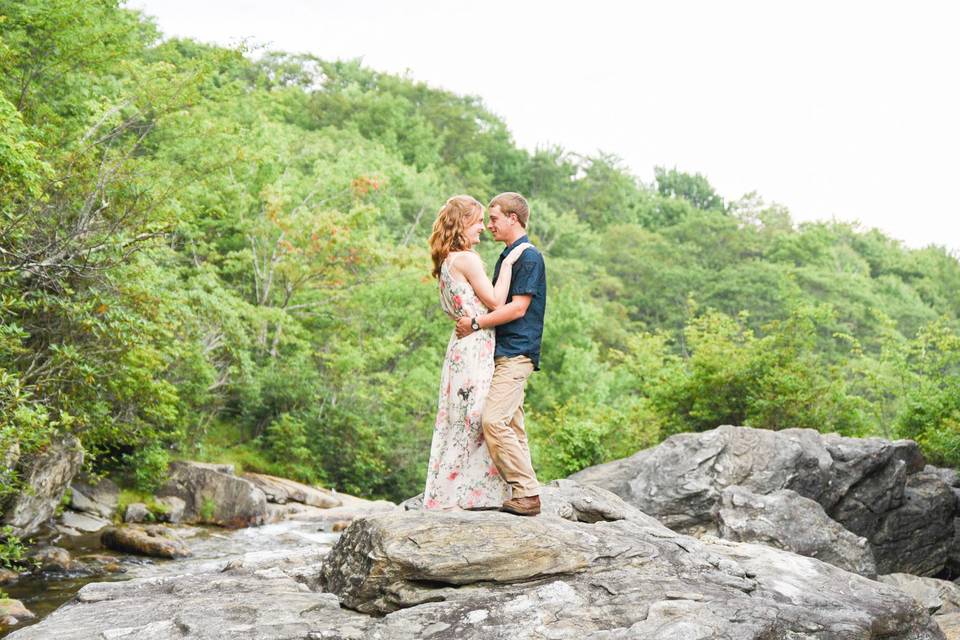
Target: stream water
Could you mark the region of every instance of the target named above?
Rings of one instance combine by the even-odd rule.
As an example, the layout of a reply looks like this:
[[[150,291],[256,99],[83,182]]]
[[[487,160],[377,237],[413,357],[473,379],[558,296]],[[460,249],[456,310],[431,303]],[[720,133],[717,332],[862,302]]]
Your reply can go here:
[[[20,601],[38,617],[7,630],[0,628],[0,638],[26,626],[37,622],[68,601],[85,585],[92,582],[126,580],[133,578],[191,573],[208,567],[212,564],[221,566],[234,557],[253,552],[311,548],[329,549],[340,535],[322,531],[323,522],[288,520],[279,523],[234,530],[197,526],[170,526],[189,546],[194,556],[177,560],[149,559],[110,551],[100,547],[98,535],[60,539],[52,543],[68,550],[76,558],[89,554],[108,555],[117,558],[125,572],[94,576],[49,575],[24,577],[14,584],[2,587],[11,597]]]

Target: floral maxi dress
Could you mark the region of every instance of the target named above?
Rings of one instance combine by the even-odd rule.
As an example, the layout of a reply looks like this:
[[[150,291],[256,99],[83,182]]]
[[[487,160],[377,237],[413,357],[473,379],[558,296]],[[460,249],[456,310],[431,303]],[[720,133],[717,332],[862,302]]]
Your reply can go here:
[[[442,367],[437,414],[433,436],[423,504],[425,509],[484,508],[498,507],[510,497],[510,488],[502,479],[493,463],[484,440],[481,418],[484,403],[489,390],[494,370],[495,333],[493,329],[483,329],[458,340],[455,333],[451,335]],[[473,317],[488,312],[469,283],[455,280],[450,273],[450,257],[441,264],[439,283],[440,304],[444,312],[453,319],[463,316]]]

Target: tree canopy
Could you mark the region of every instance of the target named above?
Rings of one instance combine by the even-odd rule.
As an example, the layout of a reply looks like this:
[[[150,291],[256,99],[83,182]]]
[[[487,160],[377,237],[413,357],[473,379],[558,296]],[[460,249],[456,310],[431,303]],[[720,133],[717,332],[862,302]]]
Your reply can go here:
[[[727,203],[701,174],[657,167],[653,184],[645,184],[612,155],[585,156],[557,147],[524,151],[478,97],[458,95],[351,61],[330,61],[273,51],[260,55],[161,36],[149,19],[110,0],[0,0],[0,452],[16,440],[26,456],[63,431],[81,436],[90,472],[117,474],[146,491],[157,485],[171,456],[233,461],[247,469],[276,473],[365,495],[402,499],[421,491],[435,415],[440,364],[452,324],[439,311],[426,243],[433,217],[448,196],[466,192],[484,201],[501,191],[521,191],[532,200],[530,235],[545,253],[551,286],[541,370],[530,382],[527,404],[536,468],[544,481],[655,444],[669,434],[733,423],[773,429],[805,427],[854,435],[916,438],[932,463],[960,465],[960,262],[940,247],[912,250],[881,233],[840,222],[794,224],[788,211],[753,194]],[[486,241],[480,251],[490,265],[499,248]]]

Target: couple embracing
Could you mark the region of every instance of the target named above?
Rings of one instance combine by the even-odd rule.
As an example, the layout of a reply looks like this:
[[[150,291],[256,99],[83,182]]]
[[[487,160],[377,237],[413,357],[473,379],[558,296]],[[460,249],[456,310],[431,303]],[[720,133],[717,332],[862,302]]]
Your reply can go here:
[[[526,200],[518,193],[503,193],[489,202],[487,227],[495,240],[505,244],[490,282],[481,259],[474,249],[484,228],[484,207],[468,195],[451,197],[438,213],[429,242],[443,311],[458,323],[448,344],[441,375],[438,411],[434,430],[423,503],[426,509],[496,509],[517,515],[532,516],[540,513],[539,484],[532,466],[525,430],[523,403],[527,379],[539,366],[546,293],[545,267],[542,255],[529,243],[526,233],[530,210]]]

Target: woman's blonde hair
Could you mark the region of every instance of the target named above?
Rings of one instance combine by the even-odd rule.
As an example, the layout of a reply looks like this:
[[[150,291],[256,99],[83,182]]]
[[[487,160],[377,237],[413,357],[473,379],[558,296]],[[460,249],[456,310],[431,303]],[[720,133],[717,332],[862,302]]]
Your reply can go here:
[[[469,249],[466,233],[467,228],[483,218],[483,205],[470,195],[458,195],[448,199],[445,204],[439,211],[435,220],[429,240],[430,251],[434,267],[432,275],[438,279],[442,263],[451,252]]]

